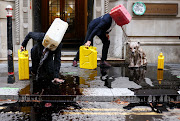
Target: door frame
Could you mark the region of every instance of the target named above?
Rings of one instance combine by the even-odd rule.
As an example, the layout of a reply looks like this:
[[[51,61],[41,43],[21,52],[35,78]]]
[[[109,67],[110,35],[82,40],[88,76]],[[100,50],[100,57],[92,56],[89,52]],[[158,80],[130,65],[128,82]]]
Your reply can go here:
[[[88,21],[87,19],[88,15],[87,17],[88,12],[87,3],[88,5],[87,0],[75,0],[75,32],[73,37],[72,38],[69,34],[68,36],[69,33],[66,33],[63,39],[71,39],[80,40],[84,40],[87,29],[87,21]],[[46,32],[48,30],[49,26],[49,0],[41,0],[41,30],[42,32]]]

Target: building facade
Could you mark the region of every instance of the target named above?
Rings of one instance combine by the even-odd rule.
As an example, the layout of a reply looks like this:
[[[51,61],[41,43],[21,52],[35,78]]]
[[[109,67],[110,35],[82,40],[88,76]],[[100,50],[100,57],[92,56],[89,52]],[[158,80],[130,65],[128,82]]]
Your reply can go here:
[[[115,5],[123,4],[127,9],[131,15],[132,19],[130,23],[123,26],[124,31],[122,31],[122,28],[118,26],[115,27],[110,34],[110,40],[111,42],[108,55],[108,58],[113,58],[126,59],[127,51],[128,51],[126,43],[128,41],[139,41],[141,44],[141,46],[147,55],[148,63],[157,63],[157,58],[160,52],[163,52],[165,59],[165,63],[180,63],[180,1],[176,0],[145,0],[141,1],[146,5],[146,12],[142,15],[136,15],[133,11],[133,5],[140,0],[0,0],[0,12],[1,10],[0,19],[0,60],[7,60],[7,26],[6,13],[7,13],[5,9],[7,5],[11,5],[13,8],[13,41],[14,59],[17,59],[17,52],[26,34],[31,31],[39,31],[46,32],[55,17],[59,17],[69,23],[69,27],[63,41],[64,44],[70,51],[72,46],[65,42],[69,42],[73,45],[78,43],[82,43],[86,33],[88,24],[92,19],[101,16],[106,13],[110,11]],[[99,54],[98,55],[100,58],[102,49],[102,42],[98,37],[94,37],[94,46],[96,46]],[[27,48],[29,52],[33,45],[33,41],[29,41]],[[177,11],[173,11],[175,8],[170,5],[175,5]]]

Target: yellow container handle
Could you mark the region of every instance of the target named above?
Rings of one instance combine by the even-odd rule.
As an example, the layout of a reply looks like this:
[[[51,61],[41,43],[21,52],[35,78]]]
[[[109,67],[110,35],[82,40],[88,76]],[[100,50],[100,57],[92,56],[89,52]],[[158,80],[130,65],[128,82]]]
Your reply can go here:
[[[28,53],[24,52],[27,51],[25,49],[21,49],[21,54],[25,55],[23,56],[28,56]]]
[[[92,49],[96,50],[98,48],[91,46],[83,46],[87,49]]]

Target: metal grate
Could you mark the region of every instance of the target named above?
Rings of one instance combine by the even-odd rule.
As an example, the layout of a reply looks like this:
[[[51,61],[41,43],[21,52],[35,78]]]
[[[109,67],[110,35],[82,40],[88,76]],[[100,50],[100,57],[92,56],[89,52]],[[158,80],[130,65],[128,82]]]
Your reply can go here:
[[[112,102],[118,99],[120,99],[122,101],[126,101],[130,103],[147,102],[167,102],[176,101],[180,101],[180,96],[178,95],[166,95],[148,96],[143,95],[141,96],[113,96],[115,97],[109,96],[93,96],[75,95],[19,95],[19,99],[18,97],[19,102],[27,102],[25,101],[32,102],[36,101],[39,102],[43,101],[54,102],[73,102],[80,101],[97,102]]]
[[[75,102],[80,101],[97,102],[113,102],[119,99],[121,100],[119,101],[126,101],[130,103],[148,102],[179,102],[180,100],[180,95],[158,95],[154,96],[150,95],[132,96],[94,96],[76,95],[0,95],[0,99],[5,100],[13,100],[21,102],[40,102],[44,101],[51,102]]]

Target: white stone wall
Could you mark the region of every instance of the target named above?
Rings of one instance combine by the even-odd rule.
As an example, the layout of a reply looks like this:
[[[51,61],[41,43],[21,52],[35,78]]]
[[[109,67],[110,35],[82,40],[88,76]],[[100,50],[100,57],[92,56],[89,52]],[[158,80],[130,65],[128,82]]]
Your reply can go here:
[[[14,9],[14,0],[7,0],[9,1],[4,0],[0,0],[0,13],[1,11],[0,16],[0,60],[8,59],[7,58],[7,16],[6,18],[7,11],[4,9],[9,5],[11,5]],[[13,12],[12,25],[13,27],[14,25],[14,10]],[[15,42],[13,38],[13,50],[15,50],[15,46],[14,44]],[[12,27],[12,31],[13,37],[14,39],[14,28]],[[14,53],[15,55],[15,52]]]
[[[13,14],[12,20],[12,25],[13,43],[13,52],[14,60],[17,60],[18,56],[18,49],[20,49],[21,44],[24,39],[25,34],[24,33],[26,27],[28,32],[32,31],[32,9],[30,9],[30,0],[0,0],[0,12],[1,10],[0,19],[0,60],[7,60],[7,19],[6,15],[7,13],[5,9],[8,6],[6,5],[11,5],[13,9],[13,11],[12,16]],[[19,38],[16,37],[16,27],[18,26],[15,26],[15,9],[16,9],[15,5],[15,1],[18,1],[19,3],[19,12],[18,17],[20,18],[19,25]],[[29,52],[32,47],[32,41],[29,41],[27,48]],[[24,13],[27,13],[28,19],[27,17],[28,22],[26,23],[24,23]],[[23,4],[24,1],[27,1],[27,7],[24,7]]]
[[[132,21],[127,25],[123,26],[126,33],[131,41],[139,41],[141,44],[141,46],[145,52],[149,63],[157,63],[157,57],[161,51],[164,53],[165,59],[165,63],[180,63],[180,37],[179,39],[180,33],[180,0],[144,0],[141,2],[148,3],[178,3],[178,16],[160,16],[138,17],[133,15],[132,10],[132,4],[140,0],[109,0],[109,11],[115,6],[119,4],[123,4],[125,6],[132,16]],[[32,31],[32,20],[33,18],[32,13],[32,9],[30,9],[30,4],[30,0],[19,0],[19,4],[20,32],[20,36],[19,38],[20,44],[17,43],[17,38],[15,38],[15,12],[14,14],[15,8],[15,0],[0,0],[0,12],[1,10],[0,19],[0,60],[7,60],[7,26],[6,9],[5,11],[6,6],[10,4],[13,8],[13,25],[12,29],[13,33],[13,42],[14,58],[17,59],[17,51],[20,47],[20,45],[24,39],[25,35],[25,30],[28,32]],[[108,57],[125,58],[126,52],[126,45],[124,44],[127,40],[124,35],[120,26],[116,26],[110,34],[110,41],[111,41],[109,50]],[[104,6],[105,0],[94,0],[94,19],[104,14],[105,10]],[[96,46],[98,51],[98,56],[101,57],[102,47],[102,42],[98,37],[94,37],[94,46]],[[32,47],[32,41],[30,40],[28,44],[27,48],[29,52]],[[24,18],[27,14],[28,20],[25,22]],[[27,5],[24,4],[25,1]]]
[[[139,41],[141,44],[141,46],[147,55],[148,63],[157,63],[157,58],[160,52],[164,52],[163,53],[165,57],[165,63],[180,63],[180,37],[179,39],[180,33],[180,1],[178,0],[144,0],[141,2],[148,3],[178,3],[178,15],[176,16],[149,16],[143,17],[145,16],[138,17],[134,15],[132,9],[133,3],[140,1],[138,0],[108,0],[110,1],[109,6],[109,10],[115,6],[119,4],[123,4],[127,9],[132,16],[132,21],[127,25],[123,26],[124,29],[129,38],[130,41]],[[121,28],[117,25],[110,34],[110,38],[111,42],[109,50],[108,57],[112,57],[125,58],[127,52],[126,51],[125,52],[126,48],[125,42],[126,44],[127,40],[123,33]],[[94,18],[98,17],[104,14],[103,1],[101,0],[95,0],[94,7]],[[99,49],[97,49],[100,57],[101,56],[102,46],[101,40],[97,37],[95,37],[94,41],[94,45]]]
[[[133,41],[139,41],[147,56],[149,64],[150,63],[157,63],[157,58],[160,52],[164,52],[163,53],[165,57],[165,63],[180,63],[180,37],[179,39],[180,33],[180,1],[176,0],[154,0],[152,1],[148,0],[144,0],[141,2],[148,3],[178,3],[178,15],[176,16],[145,16],[139,17],[134,15],[133,17],[132,8],[133,3],[137,2],[137,0],[129,0],[127,5],[132,16],[132,21],[127,26],[126,31],[132,42]]]
[[[20,44],[22,43],[25,37],[28,33],[28,32],[32,32],[32,16],[33,18],[32,11],[33,8],[32,4],[33,0],[31,0],[31,10],[30,7],[30,0],[19,0],[20,12],[20,24],[21,22],[20,27]],[[33,45],[33,41],[32,39],[30,40],[29,41],[27,45],[27,48],[26,48],[28,51],[30,56],[31,49]],[[19,46],[20,48],[20,45]]]

